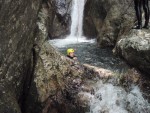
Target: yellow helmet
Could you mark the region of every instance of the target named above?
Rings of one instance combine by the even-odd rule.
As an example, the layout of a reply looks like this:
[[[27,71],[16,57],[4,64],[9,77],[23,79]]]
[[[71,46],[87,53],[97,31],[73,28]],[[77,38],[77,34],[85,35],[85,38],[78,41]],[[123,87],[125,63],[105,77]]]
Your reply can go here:
[[[70,48],[68,49],[67,50],[67,55],[68,55],[73,52],[74,52],[74,49]]]

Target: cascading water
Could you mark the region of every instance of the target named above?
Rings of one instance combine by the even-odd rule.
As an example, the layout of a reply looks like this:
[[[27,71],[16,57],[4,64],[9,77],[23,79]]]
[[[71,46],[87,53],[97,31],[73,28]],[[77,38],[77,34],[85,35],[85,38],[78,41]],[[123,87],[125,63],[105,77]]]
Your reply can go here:
[[[83,16],[84,8],[85,0],[73,0],[72,5],[73,6],[72,9],[72,13],[71,18],[72,22],[71,27],[71,32],[70,36],[73,37],[82,37],[82,33],[83,33],[82,29],[83,25]]]
[[[72,4],[71,17],[71,23],[70,32],[69,36],[68,36],[64,39],[60,39],[52,40],[51,43],[58,47],[63,47],[70,44],[73,44],[85,42],[88,42],[92,43],[96,41],[94,39],[90,40],[87,40],[83,35],[83,22],[84,10],[85,0],[72,0]]]
[[[128,92],[126,92],[122,87],[111,85],[113,84],[107,83],[103,84],[100,80],[97,85],[95,91],[96,89],[96,91],[95,95],[91,98],[90,107],[90,112],[88,113],[150,113],[150,105],[147,100],[144,99],[140,90],[138,87],[139,86],[132,86],[130,91]]]

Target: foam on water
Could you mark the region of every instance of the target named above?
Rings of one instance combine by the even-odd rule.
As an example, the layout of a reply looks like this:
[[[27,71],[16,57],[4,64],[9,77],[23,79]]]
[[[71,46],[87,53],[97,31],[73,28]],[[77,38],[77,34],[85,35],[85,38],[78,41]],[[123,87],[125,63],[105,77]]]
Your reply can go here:
[[[68,36],[68,37],[64,39],[60,39],[50,40],[50,43],[55,46],[59,48],[64,47],[71,44],[76,44],[85,42],[85,43],[89,42],[87,43],[94,43],[95,41],[95,39],[88,40],[84,37],[78,38],[74,36],[75,37],[71,36]]]
[[[140,90],[137,86],[133,86],[130,92],[126,92],[122,87],[117,86],[113,86],[113,85],[108,83],[104,84],[101,82],[97,85],[96,92],[90,103],[90,113],[149,113],[150,109],[150,104],[144,99]]]

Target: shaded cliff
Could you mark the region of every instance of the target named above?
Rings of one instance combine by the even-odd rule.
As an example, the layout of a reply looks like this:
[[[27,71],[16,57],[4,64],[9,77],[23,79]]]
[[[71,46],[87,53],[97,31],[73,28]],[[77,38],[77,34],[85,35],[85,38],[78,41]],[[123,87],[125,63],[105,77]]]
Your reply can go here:
[[[33,62],[32,55],[33,57],[33,52],[32,50],[35,38],[35,29],[37,25],[36,23],[39,10],[41,6],[41,0],[23,0],[11,1],[13,0],[6,1],[2,0],[0,3],[0,14],[1,12],[0,19],[0,94],[1,92],[0,101],[0,112],[3,113],[5,112],[10,113],[21,113],[21,111],[18,103],[22,104],[22,100],[21,98],[23,94],[24,90],[24,84],[26,84],[26,89],[30,83],[29,79],[30,79],[32,72]]]

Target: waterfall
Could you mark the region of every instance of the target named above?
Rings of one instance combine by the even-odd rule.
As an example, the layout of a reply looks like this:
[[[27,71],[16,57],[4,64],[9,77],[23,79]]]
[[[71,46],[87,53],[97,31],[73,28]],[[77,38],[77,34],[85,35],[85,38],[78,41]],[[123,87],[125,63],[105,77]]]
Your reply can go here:
[[[83,34],[82,27],[83,29],[83,19],[84,13],[83,15],[84,11],[85,0],[73,0],[72,5],[71,22],[72,21],[71,25],[71,29],[70,33],[71,31],[70,36],[73,37],[77,37],[81,38]]]
[[[65,39],[61,39],[51,40],[52,45],[55,45],[57,47],[63,47],[67,45],[81,43],[86,42],[93,43],[96,41],[93,39],[89,40],[85,39],[87,38],[83,36],[83,23],[84,11],[84,7],[86,0],[72,0],[72,4],[71,17],[71,25],[70,32],[69,36],[65,37]]]

